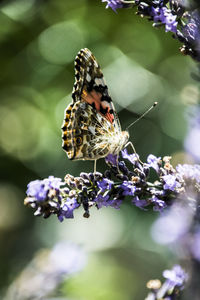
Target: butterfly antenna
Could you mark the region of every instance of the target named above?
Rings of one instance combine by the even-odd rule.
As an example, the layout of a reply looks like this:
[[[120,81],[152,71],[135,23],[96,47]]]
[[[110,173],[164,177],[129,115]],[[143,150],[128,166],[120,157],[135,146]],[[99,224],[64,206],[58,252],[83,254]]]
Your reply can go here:
[[[154,104],[145,112],[137,119],[129,125],[126,129],[127,130],[141,119],[153,109],[158,103],[159,102],[154,102]]]

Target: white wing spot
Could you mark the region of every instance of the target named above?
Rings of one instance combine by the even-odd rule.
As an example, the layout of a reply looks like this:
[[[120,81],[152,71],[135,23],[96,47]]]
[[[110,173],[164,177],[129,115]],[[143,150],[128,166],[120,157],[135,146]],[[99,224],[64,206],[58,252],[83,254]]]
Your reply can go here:
[[[95,82],[97,86],[102,85],[102,79],[96,78],[95,77]]]
[[[94,135],[95,135],[95,127],[91,126],[88,127],[88,128],[90,132]]]
[[[97,69],[98,68],[98,64],[94,59],[94,65]]]
[[[86,80],[89,82],[91,81],[91,77],[87,72]]]

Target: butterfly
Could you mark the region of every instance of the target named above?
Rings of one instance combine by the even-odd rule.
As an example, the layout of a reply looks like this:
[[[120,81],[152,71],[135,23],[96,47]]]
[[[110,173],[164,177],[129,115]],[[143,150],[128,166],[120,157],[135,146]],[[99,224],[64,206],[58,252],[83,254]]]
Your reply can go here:
[[[75,59],[75,81],[72,93],[72,101],[65,110],[64,119],[62,127],[62,146],[70,160],[95,160],[95,170],[96,168],[96,160],[105,157],[109,154],[118,155],[120,151],[124,148],[128,141],[129,137],[129,132],[121,130],[119,119],[108,91],[102,71],[96,59],[90,50],[86,48],[80,50]]]

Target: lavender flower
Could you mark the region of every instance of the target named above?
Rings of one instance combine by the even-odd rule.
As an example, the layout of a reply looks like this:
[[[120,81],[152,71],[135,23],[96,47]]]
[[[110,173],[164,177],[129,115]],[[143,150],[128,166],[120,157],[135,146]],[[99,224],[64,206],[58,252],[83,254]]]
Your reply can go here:
[[[64,185],[60,178],[56,178],[53,176],[49,176],[49,178],[42,180],[37,180],[33,181],[28,184],[27,194],[32,197],[35,197],[38,201],[42,201],[46,200],[49,195],[47,194],[51,191],[53,191],[58,192],[60,187],[60,186]]]
[[[188,279],[188,275],[186,273],[181,267],[180,265],[174,265],[172,269],[173,270],[165,270],[163,273],[163,277],[167,279],[170,286],[173,288],[176,286],[180,287],[183,286],[184,282]]]
[[[136,187],[133,183],[134,182],[127,181],[125,181],[118,187],[122,189],[122,195],[125,196],[134,196],[137,188]]]
[[[165,26],[165,30],[166,32],[170,31],[176,33],[177,29],[177,24],[178,24],[177,20],[177,16],[172,14],[172,12],[170,9],[166,9],[168,8],[164,6],[162,7],[155,7],[157,8],[152,7],[152,10],[150,14],[153,18],[154,24],[155,27],[158,24],[164,24]]]
[[[143,199],[141,199],[137,196],[136,196],[134,197],[133,198],[132,203],[137,207],[142,208],[140,209],[145,209],[146,205],[147,207],[148,205],[149,204],[147,200]]]
[[[147,164],[142,164],[136,154],[128,154],[127,150],[121,153],[125,160],[120,161],[115,165],[116,159],[113,155],[105,159],[110,167],[104,174],[98,172],[94,173],[81,173],[79,177],[75,177],[69,174],[65,175],[65,184],[58,178],[50,177],[43,180],[37,180],[28,184],[27,197],[25,200],[25,204],[35,209],[35,215],[41,215],[46,218],[53,214],[57,215],[58,219],[62,222],[65,218],[69,219],[74,217],[74,210],[79,209],[81,206],[84,210],[84,217],[89,217],[89,211],[90,207],[94,206],[99,209],[103,207],[112,207],[119,209],[124,201],[129,201],[135,206],[146,210],[152,207],[154,211],[162,212],[165,208],[170,207],[177,197],[187,198],[187,188],[192,178],[196,192],[200,192],[198,187],[200,168],[199,166],[194,166],[178,165],[175,170],[170,163],[170,157],[158,158],[152,155],[148,155]],[[156,170],[157,179],[153,182],[149,182],[149,174],[151,169]],[[131,162],[131,169],[126,165],[126,161]]]
[[[110,8],[109,7],[113,9],[115,11],[117,10],[115,9],[122,8],[123,8],[123,4],[122,4],[121,0],[102,0],[102,2],[107,2],[106,8]]]
[[[160,212],[164,210],[165,207],[166,209],[167,205],[164,201],[159,199],[157,196],[153,195],[153,197],[151,199],[153,206],[154,211],[160,211]]]
[[[111,7],[115,12],[117,8],[135,7],[137,8],[137,14],[143,17],[147,17],[151,21],[153,21],[153,27],[165,27],[165,32],[173,32],[173,37],[179,40],[183,45],[180,49],[181,53],[185,54],[190,56],[197,61],[200,61],[200,13],[199,9],[192,10],[192,4],[189,8],[189,4],[185,1],[175,0],[137,0],[133,1],[113,0],[102,0],[102,2],[107,2],[106,8]]]
[[[63,218],[74,218],[74,217],[73,213],[74,209],[78,208],[81,205],[76,201],[78,200],[74,197],[72,198],[67,198],[63,205],[60,208],[60,214],[58,214],[58,218],[61,222],[65,219]]]
[[[62,282],[81,270],[83,269],[86,263],[86,256],[82,249],[75,245],[70,243],[60,242],[55,245],[52,249],[43,249],[38,252],[28,265],[24,268],[20,274],[13,282],[9,287],[3,299],[6,300],[17,300],[40,299],[46,299],[50,297],[58,288]]]
[[[105,159],[106,163],[113,166],[117,166],[117,155],[109,154]]]
[[[138,156],[134,153],[130,154],[129,155],[127,150],[125,147],[125,149],[121,151],[122,155],[123,158],[126,159],[127,159],[133,164],[138,160]]]
[[[131,4],[135,3],[135,1],[126,0],[128,1],[120,0],[102,0],[102,2],[107,2],[106,8],[110,8],[109,7],[113,9],[116,13],[116,9],[121,8],[125,8],[130,7]]]
[[[176,177],[176,174],[172,175],[173,174],[169,174],[162,177],[162,178],[164,182],[164,186],[162,187],[166,190],[170,190],[173,191],[181,186],[180,181],[179,183]]]
[[[108,188],[109,191],[112,187],[114,183],[114,182],[106,178],[102,178],[102,180],[98,181],[97,184],[101,191],[101,192],[105,192]]]
[[[200,182],[200,165],[194,164],[195,165],[183,164],[184,165],[178,164],[176,168],[176,169],[178,173],[181,177],[183,181],[187,182],[187,184],[194,184],[192,183],[199,184]]]
[[[186,24],[182,26],[181,34],[179,31],[178,38],[184,42],[184,44],[181,50],[184,54],[188,54],[198,61],[200,61],[200,16],[200,12],[197,8],[196,10],[185,13],[186,23]]]
[[[161,157],[157,158],[157,157],[151,154],[147,157],[147,162],[149,166],[150,167],[151,167],[157,171],[157,173],[161,165]]]
[[[175,265],[171,270],[165,270],[163,273],[163,277],[167,279],[166,280],[162,285],[160,281],[161,280],[150,280],[147,284],[147,288],[151,290],[151,291],[145,299],[146,300],[157,300],[161,299],[166,300],[178,299],[177,297],[179,296],[184,287],[184,286],[188,279],[188,275],[179,265]]]

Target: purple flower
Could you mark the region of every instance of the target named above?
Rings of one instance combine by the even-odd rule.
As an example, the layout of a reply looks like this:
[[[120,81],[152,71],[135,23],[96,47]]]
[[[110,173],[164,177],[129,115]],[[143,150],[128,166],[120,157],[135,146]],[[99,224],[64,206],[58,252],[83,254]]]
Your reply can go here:
[[[105,159],[106,163],[110,164],[114,166],[117,166],[117,155],[109,154]]]
[[[101,192],[105,192],[106,190],[110,190],[112,187],[114,183],[114,182],[106,178],[102,178],[102,180],[98,181],[97,184],[101,191]]]
[[[124,4],[120,1],[122,0],[102,0],[102,2],[107,2],[106,8],[111,7],[116,13],[116,9],[121,8],[125,7],[124,6]]]
[[[161,200],[156,196],[154,194],[151,200],[151,201],[153,205],[153,210],[155,211],[159,211],[159,212],[163,211],[163,209],[167,207],[166,203],[162,200]]]
[[[116,209],[119,209],[122,203],[122,200],[117,198],[115,198],[111,200],[109,204],[110,206]]]
[[[137,196],[135,196],[132,201],[132,202],[135,206],[140,208],[143,209],[144,209],[144,207],[148,205],[148,201],[144,199],[141,199]]]
[[[187,282],[188,277],[187,273],[178,265],[173,265],[175,266],[171,269],[173,270],[165,270],[163,273],[163,277],[167,279],[169,284],[170,284],[172,289],[173,288],[176,286],[180,286],[179,287],[183,285],[186,280]]]
[[[152,7],[151,14],[153,18],[154,22],[160,22],[164,23],[165,21],[164,11],[166,10],[166,7],[155,7],[157,8]]]
[[[74,197],[72,198],[67,198],[67,199],[64,204],[61,208],[60,212],[58,216],[59,221],[61,222],[65,219],[63,218],[74,218],[73,212],[74,210],[75,209],[81,205],[78,203],[76,198]]]
[[[131,181],[125,181],[118,187],[121,188],[123,190],[122,195],[125,196],[129,196],[127,195],[133,196],[135,194],[136,188]]]
[[[198,42],[200,38],[200,19],[199,12],[197,9],[192,12],[186,15],[187,20],[188,18],[188,23],[184,26],[183,27],[182,31],[184,35],[187,39],[188,40],[192,42],[198,43]]]
[[[165,30],[166,32],[170,31],[175,32],[177,31],[177,26],[178,22],[176,20],[177,16],[172,14],[171,10],[167,9],[167,7],[158,7],[154,8],[153,6],[152,11],[152,15],[154,22],[158,23],[159,22],[165,24]]]
[[[122,156],[124,159],[128,159],[132,164],[136,164],[134,163],[138,160],[138,156],[134,153],[130,154],[129,155],[127,149],[125,149],[121,151],[122,155]]]
[[[180,182],[178,182],[176,177],[175,175],[167,174],[169,175],[165,175],[162,177],[164,182],[164,186],[163,186],[165,190],[169,190],[174,191],[175,189],[180,187],[181,186]]]
[[[159,156],[158,158],[155,156],[151,154],[147,157],[147,162],[149,166],[156,170],[157,174],[161,166],[161,159]]]
[[[42,180],[37,180],[33,181],[28,184],[27,195],[27,196],[32,197],[39,201],[44,201],[48,197],[48,193],[50,189],[54,190],[59,191],[60,186],[64,185],[60,178],[56,178],[53,176],[49,176],[49,178]]]
[[[197,181],[195,182],[200,183],[200,165],[194,164],[196,165],[182,164],[184,165],[178,164],[176,168],[177,171],[182,178],[184,180],[189,181]]]
[[[100,208],[102,208],[104,206],[110,206],[109,199],[110,197],[107,193],[106,195],[98,194],[96,198],[95,199],[96,204],[97,202],[97,207]]]
[[[177,23],[177,19],[176,21],[177,16],[172,14],[173,13],[168,12],[167,14],[166,12],[165,19],[165,30],[166,32],[170,31],[176,33],[177,29],[178,21]]]
[[[177,297],[183,289],[185,283],[188,279],[188,274],[178,265],[174,265],[172,269],[170,270],[165,270],[163,273],[163,277],[167,278],[163,284],[161,284],[160,280],[151,280],[147,283],[147,287],[152,290],[151,291],[145,299],[148,300],[156,300],[160,299],[167,300],[177,299]]]

